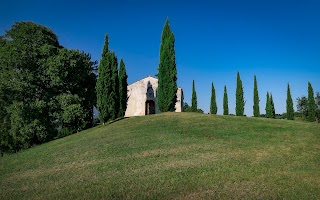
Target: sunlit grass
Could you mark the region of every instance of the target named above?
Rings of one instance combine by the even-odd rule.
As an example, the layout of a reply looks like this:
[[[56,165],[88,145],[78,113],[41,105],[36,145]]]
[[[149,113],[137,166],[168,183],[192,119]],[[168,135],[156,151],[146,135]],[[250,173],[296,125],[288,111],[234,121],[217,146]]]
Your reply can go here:
[[[68,199],[72,198],[91,199],[207,199],[217,198],[232,199],[236,198],[265,199],[275,198],[296,199],[320,199],[320,124],[284,120],[208,115],[193,113],[164,113],[164,114],[124,119],[106,126],[100,126],[11,155],[7,155],[0,159],[0,199]]]

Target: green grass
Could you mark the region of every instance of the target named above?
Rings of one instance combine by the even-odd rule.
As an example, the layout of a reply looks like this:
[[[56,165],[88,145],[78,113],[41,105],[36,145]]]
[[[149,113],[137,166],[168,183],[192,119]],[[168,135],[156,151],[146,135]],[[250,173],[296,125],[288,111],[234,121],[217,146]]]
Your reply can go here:
[[[164,113],[164,114],[124,119],[106,126],[100,126],[17,153],[0,158],[0,199],[145,199],[296,199],[320,199],[320,125],[316,123],[309,123],[284,120],[208,115],[192,113]]]

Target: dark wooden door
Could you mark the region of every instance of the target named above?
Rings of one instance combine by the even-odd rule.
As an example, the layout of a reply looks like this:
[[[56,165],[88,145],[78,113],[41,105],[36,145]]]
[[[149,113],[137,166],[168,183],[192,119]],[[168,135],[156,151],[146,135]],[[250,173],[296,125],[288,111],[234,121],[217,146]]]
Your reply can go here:
[[[146,102],[146,106],[145,115],[155,114],[155,102],[152,100],[147,100]]]

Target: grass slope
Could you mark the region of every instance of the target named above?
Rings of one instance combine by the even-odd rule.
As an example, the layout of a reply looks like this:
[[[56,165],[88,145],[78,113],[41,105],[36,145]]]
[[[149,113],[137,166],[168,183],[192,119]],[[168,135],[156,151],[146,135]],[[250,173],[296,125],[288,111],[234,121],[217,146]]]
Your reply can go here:
[[[320,199],[320,125],[316,123],[308,123],[283,120],[208,115],[192,113],[164,113],[164,114],[140,117],[128,118],[106,126],[100,126],[11,155],[7,155],[0,159],[0,199],[102,199],[210,199],[214,198],[233,199],[245,198],[254,199],[273,199],[277,198],[294,199]]]

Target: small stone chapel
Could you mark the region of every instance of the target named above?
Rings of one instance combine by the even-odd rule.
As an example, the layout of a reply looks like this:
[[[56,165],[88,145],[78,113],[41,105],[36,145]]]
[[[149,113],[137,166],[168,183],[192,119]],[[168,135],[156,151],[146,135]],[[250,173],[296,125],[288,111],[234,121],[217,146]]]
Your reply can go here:
[[[156,114],[160,113],[157,102],[157,97],[158,79],[151,76],[142,79],[129,85],[128,86],[128,95],[127,108],[125,113],[125,117],[135,116],[139,116],[152,114]],[[175,107],[175,112],[183,112],[183,90],[179,87],[177,91],[177,101]]]

